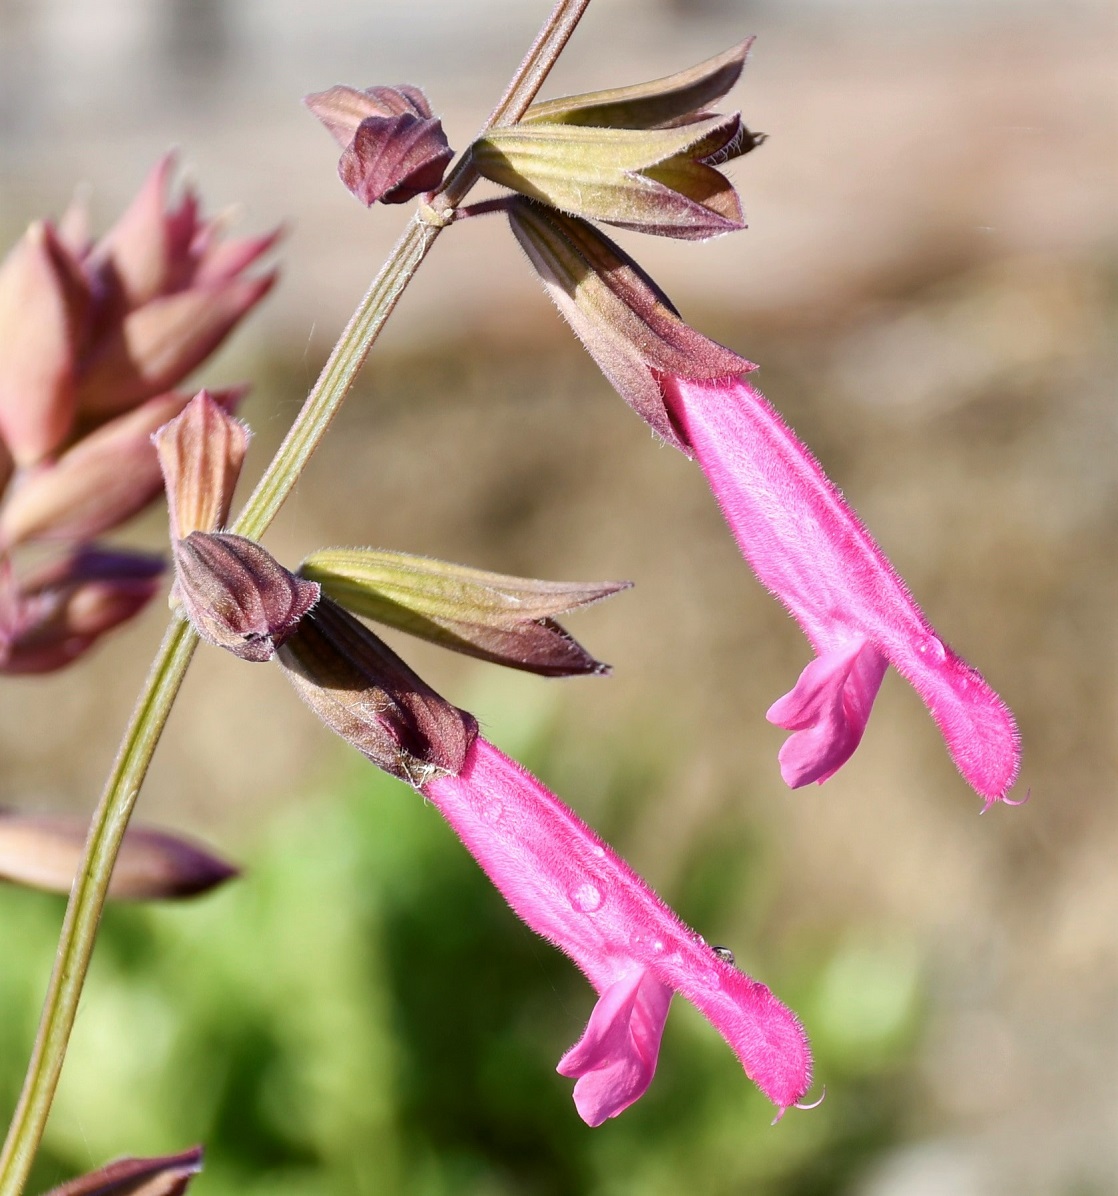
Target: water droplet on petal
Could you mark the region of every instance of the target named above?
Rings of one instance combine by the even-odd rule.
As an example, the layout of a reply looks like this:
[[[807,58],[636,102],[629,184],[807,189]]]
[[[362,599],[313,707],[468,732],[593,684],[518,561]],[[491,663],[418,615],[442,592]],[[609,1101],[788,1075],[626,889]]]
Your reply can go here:
[[[732,966],[735,966],[735,957],[732,951],[727,947],[719,945],[712,945],[711,950],[720,960]]]
[[[660,954],[664,952],[664,943],[658,939],[652,942],[652,948],[655,953]]]
[[[592,913],[599,909],[602,903],[602,894],[599,888],[592,883],[584,882],[577,887],[570,895],[571,904],[576,911],[584,913]]]
[[[488,822],[494,824],[500,821],[503,815],[504,809],[503,805],[500,801],[489,799],[483,801],[480,806],[480,813],[483,819]]]
[[[928,657],[936,663],[942,663],[946,658],[946,650],[944,645],[936,636],[930,636],[920,643],[918,647],[919,653]]]
[[[605,856],[605,848],[599,845],[595,845],[591,850],[596,857],[601,858]]]

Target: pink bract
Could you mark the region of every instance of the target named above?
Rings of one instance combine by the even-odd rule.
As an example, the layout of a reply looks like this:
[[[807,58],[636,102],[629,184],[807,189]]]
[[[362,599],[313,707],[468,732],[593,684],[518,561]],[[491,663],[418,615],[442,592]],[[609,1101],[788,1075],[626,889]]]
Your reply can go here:
[[[696,381],[662,374],[659,379],[670,410],[696,455],[740,547],[760,580],[794,614],[817,653],[792,690],[769,708],[769,720],[793,732],[780,754],[782,776],[793,787],[828,779],[858,746],[887,665],[892,664],[916,689],[937,722],[960,773],[989,805],[1004,798],[1017,777],[1020,739],[1011,713],[978,671],[954,654],[932,629],[898,574],[811,454],[759,392],[740,377]]]
[[[767,989],[718,956],[696,933],[683,924],[639,876],[533,776],[480,737],[470,747],[459,775],[438,775],[420,789],[441,812],[515,912],[534,930],[573,959],[601,995],[581,1039],[561,1060],[558,1071],[576,1080],[575,1104],[586,1123],[596,1125],[624,1110],[645,1092],[655,1072],[660,1041],[671,998],[677,992],[692,1002],[711,1022],[737,1054],[749,1078],[782,1110],[801,1100],[811,1081],[811,1058],[799,1020]]]

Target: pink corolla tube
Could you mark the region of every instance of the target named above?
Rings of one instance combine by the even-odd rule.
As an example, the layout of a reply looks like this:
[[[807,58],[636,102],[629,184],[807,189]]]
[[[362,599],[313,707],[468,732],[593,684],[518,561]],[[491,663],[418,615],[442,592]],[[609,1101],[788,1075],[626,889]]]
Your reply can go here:
[[[696,933],[684,925],[639,876],[533,776],[480,737],[469,748],[460,775],[439,775],[420,786],[520,918],[572,958],[600,995],[582,1037],[562,1058],[557,1071],[577,1080],[573,1094],[579,1115],[593,1127],[618,1114],[642,1096],[653,1078],[669,1004],[676,991],[693,1003],[732,1046],[748,1076],[781,1111],[801,1101],[811,1081],[811,1056],[799,1020],[766,988],[717,955]]]
[[[960,773],[989,805],[1005,798],[1019,770],[1019,736],[1011,713],[981,675],[953,653],[935,633],[891,564],[814,458],[764,398],[740,376],[700,381],[658,374],[664,398],[683,436],[691,445],[743,553],[762,583],[783,602],[800,624],[816,652],[791,691],[769,707],[768,721],[793,732],[779,754],[782,777],[793,788],[827,780],[852,754],[859,743],[887,666],[891,663],[915,688],[936,720]]]

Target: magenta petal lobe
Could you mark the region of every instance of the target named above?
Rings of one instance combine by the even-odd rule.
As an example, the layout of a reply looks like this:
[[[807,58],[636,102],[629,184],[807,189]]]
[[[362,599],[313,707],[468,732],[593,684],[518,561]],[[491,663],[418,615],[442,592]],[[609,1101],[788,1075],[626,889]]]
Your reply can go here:
[[[646,970],[636,969],[604,990],[596,1005],[583,1036],[560,1060],[556,1071],[565,1076],[578,1079],[574,1091],[575,1106],[585,1122],[593,1127],[622,1112],[645,1093],[655,1073],[660,1044],[673,990]]]
[[[794,732],[779,753],[782,778],[793,789],[814,781],[821,784],[849,759],[860,742],[888,662],[868,643],[858,638],[847,648],[826,653],[812,661],[802,672],[794,688],[771,706],[766,716],[773,724]]]

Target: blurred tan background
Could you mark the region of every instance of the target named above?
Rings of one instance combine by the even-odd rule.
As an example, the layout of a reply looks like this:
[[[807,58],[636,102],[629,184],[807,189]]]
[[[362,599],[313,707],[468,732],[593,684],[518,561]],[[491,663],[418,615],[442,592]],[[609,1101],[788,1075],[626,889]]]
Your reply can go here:
[[[760,363],[759,384],[811,445],[888,552],[940,633],[983,671],[1016,712],[1024,738],[1023,809],[979,812],[915,694],[890,673],[860,751],[826,787],[788,792],[775,766],[782,735],[762,717],[809,659],[804,638],[743,565],[697,470],[650,440],[555,317],[499,218],[450,229],[402,303],[339,423],[268,540],[291,563],[322,544],[380,544],[542,577],[634,579],[637,588],[571,621],[573,632],[616,669],[611,679],[543,683],[403,646],[431,682],[496,727],[510,710],[542,710],[568,749],[550,783],[591,821],[615,827],[596,763],[611,752],[648,759],[645,805],[613,839],[670,901],[689,850],[723,826],[753,826],[769,846],[761,885],[775,914],[764,935],[904,943],[927,991],[927,1031],[913,1077],[923,1101],[909,1140],[858,1181],[865,1195],[1118,1192],[1118,816],[1115,358],[1118,14],[1112,3],[595,0],[544,95],[650,79],[708,56],[750,32],[759,36],[735,101],[769,143],[733,167],[751,228],[702,246],[623,239],[693,323]],[[257,433],[256,471],[281,435],[341,326],[406,218],[408,209],[364,211],[336,181],[334,145],[298,99],[332,84],[420,83],[459,148],[481,122],[547,8],[540,0],[273,3],[0,0],[0,231],[8,244],[32,217],[63,209],[76,183],[88,184],[99,228],[113,219],[160,152],[174,144],[212,211],[236,204],[243,229],[286,223],[282,286],[199,381],[256,383],[247,414]],[[200,833],[233,854],[250,849],[260,819],[330,772],[335,746],[273,673],[204,650],[195,663],[140,806],[145,818]],[[165,618],[158,608],[68,674],[0,685],[0,803],[89,809]],[[729,909],[717,935],[745,954],[750,911]],[[155,517],[129,538],[159,545],[165,532]]]

